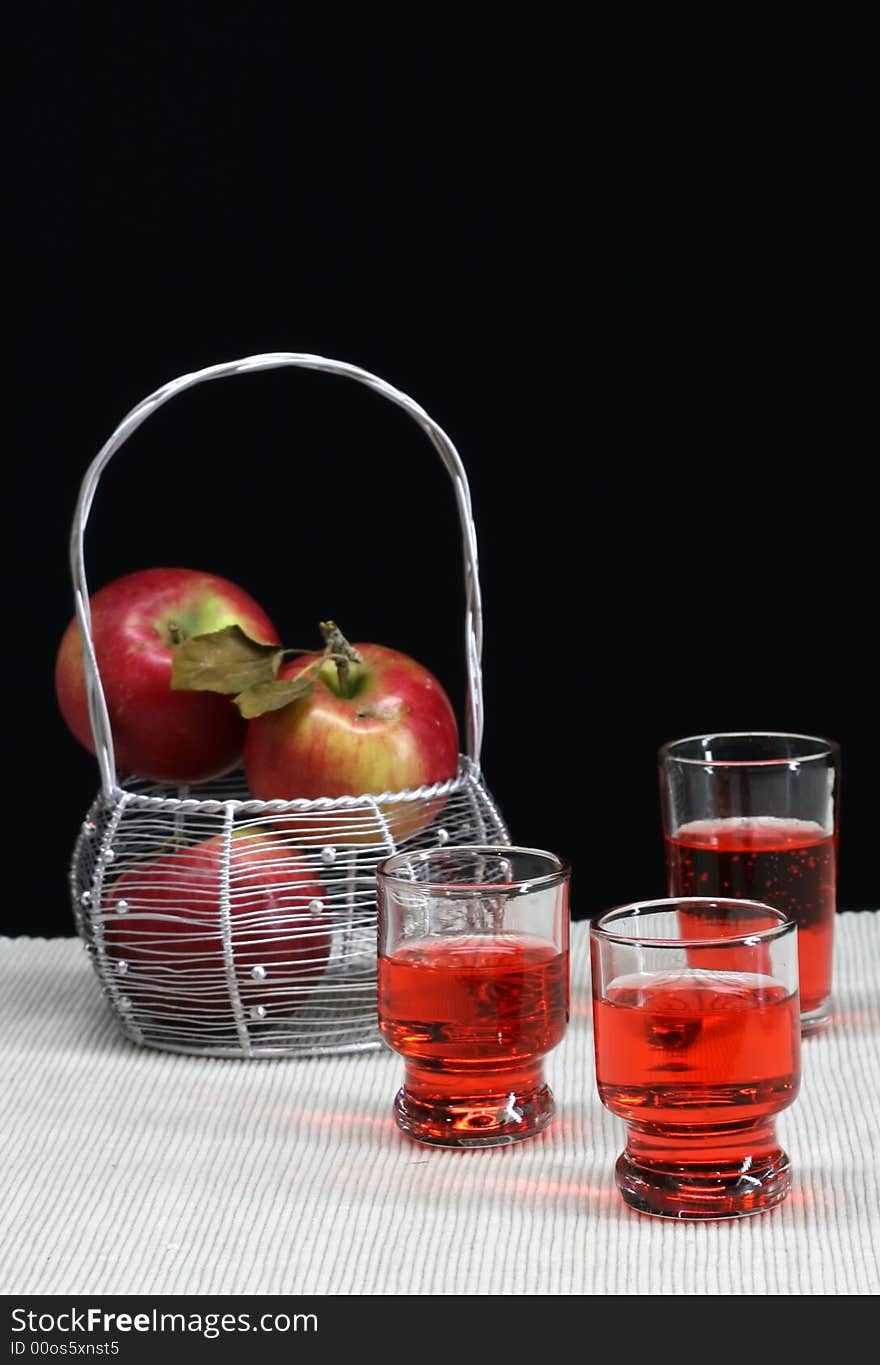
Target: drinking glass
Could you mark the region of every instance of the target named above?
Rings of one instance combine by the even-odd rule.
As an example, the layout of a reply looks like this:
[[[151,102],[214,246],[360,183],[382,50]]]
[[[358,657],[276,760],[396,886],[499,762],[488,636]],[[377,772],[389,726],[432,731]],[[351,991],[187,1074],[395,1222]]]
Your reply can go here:
[[[797,925],[776,908],[745,900],[694,898],[658,900],[621,906],[603,915],[590,929],[592,987],[597,1088],[604,1106],[627,1123],[626,1147],[616,1163],[617,1186],[625,1202],[640,1212],[679,1219],[732,1218],[765,1211],[784,1199],[791,1188],[790,1160],[776,1139],[775,1117],[796,1098],[800,1076],[800,1032],[798,1012]]]
[[[383,1040],[405,1060],[405,1079],[393,1106],[399,1129],[420,1142],[449,1147],[482,1147],[513,1142],[542,1132],[555,1113],[554,1097],[544,1078],[543,1061],[562,1039],[569,1017],[569,869],[565,861],[548,852],[516,846],[449,846],[395,854],[378,867],[378,1018]]]
[[[672,741],[661,748],[659,756],[668,895],[741,897],[769,903],[784,911],[798,923],[801,1024],[805,1033],[823,1026],[830,1017],[833,937],[836,905],[840,768],[838,744],[826,739],[788,733],[750,732],[703,735]]]

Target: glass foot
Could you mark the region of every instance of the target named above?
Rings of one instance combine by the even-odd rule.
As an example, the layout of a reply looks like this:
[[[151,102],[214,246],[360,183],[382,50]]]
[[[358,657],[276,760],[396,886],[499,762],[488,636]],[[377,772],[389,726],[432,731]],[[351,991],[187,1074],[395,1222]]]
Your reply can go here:
[[[623,1199],[631,1207],[642,1213],[681,1220],[737,1218],[765,1212],[784,1200],[791,1190],[791,1169],[789,1157],[780,1147],[773,1152],[764,1154],[754,1165],[748,1156],[736,1164],[717,1165],[696,1163],[686,1168],[669,1164],[638,1162],[625,1150],[619,1158],[616,1167],[617,1185]]]
[[[831,1022],[831,1000],[827,999],[811,1011],[802,1011],[800,1017],[801,1032],[803,1037],[821,1031]]]
[[[531,1091],[520,1093],[458,1096],[453,1100],[419,1097],[403,1086],[396,1096],[394,1110],[397,1125],[404,1133],[422,1143],[450,1148],[476,1148],[513,1143],[536,1135],[547,1127],[555,1114],[555,1102],[549,1086],[542,1085]]]

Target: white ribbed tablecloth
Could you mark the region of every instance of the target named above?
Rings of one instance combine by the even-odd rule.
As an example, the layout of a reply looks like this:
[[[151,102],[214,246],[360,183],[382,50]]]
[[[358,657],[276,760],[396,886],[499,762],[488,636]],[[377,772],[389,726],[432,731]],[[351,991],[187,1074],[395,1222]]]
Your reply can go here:
[[[772,1213],[731,1222],[689,1224],[646,1218],[624,1207],[612,1176],[624,1129],[600,1104],[595,1091],[588,985],[587,924],[573,925],[572,1023],[547,1069],[560,1108],[553,1128],[534,1140],[504,1148],[462,1152],[420,1148],[399,1136],[389,1112],[403,1064],[387,1051],[324,1059],[245,1061],[199,1059],[140,1049],[121,1037],[78,940],[0,939],[0,1050],[4,1088],[0,1150],[0,1293],[562,1294],[868,1294],[880,1292],[880,913],[838,915],[835,957],[835,1014],[832,1028],[804,1042],[802,1094],[779,1119],[780,1136],[793,1161],[796,1188],[786,1202]]]

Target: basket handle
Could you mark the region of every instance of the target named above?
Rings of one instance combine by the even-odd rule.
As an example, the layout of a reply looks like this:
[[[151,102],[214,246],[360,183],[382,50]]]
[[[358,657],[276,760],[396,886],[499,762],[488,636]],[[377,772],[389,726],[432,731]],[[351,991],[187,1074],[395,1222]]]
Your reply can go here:
[[[462,531],[466,599],[465,646],[467,672],[467,749],[470,758],[478,770],[483,732],[483,703],[481,665],[482,645],[482,617],[476,536],[469,488],[465,470],[455,446],[438,424],[410,397],[373,374],[354,365],[309,354],[278,352],[251,356],[236,361],[214,365],[177,378],[165,384],[135,406],[120,423],[89,466],[81,484],[70,537],[70,556],[76,615],[83,644],[85,677],[91,726],[105,795],[111,797],[118,786],[112,733],[91,632],[91,618],[84,555],[85,530],[100,477],[113,455],[151,414],[176,395],[203,382],[230,376],[291,366],[333,374],[359,382],[405,410],[423,430],[441,458],[452,480]]]

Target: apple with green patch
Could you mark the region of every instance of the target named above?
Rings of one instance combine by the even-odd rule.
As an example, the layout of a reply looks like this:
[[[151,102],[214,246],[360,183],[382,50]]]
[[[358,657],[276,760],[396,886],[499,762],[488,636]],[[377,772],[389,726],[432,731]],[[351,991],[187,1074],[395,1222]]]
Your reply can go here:
[[[326,651],[296,658],[281,667],[276,679],[247,690],[237,699],[249,721],[244,752],[245,773],[251,792],[262,800],[331,797],[392,792],[444,782],[457,774],[459,744],[455,714],[445,690],[429,669],[399,651],[375,643],[349,645],[332,621],[322,623]],[[411,835],[438,815],[443,801],[432,805],[410,802],[382,802],[382,813],[395,840]],[[367,843],[381,839],[381,831],[360,833]],[[335,842],[358,841],[346,838],[341,821]]]
[[[266,646],[277,645],[278,636],[271,621],[256,601],[236,585],[217,575],[179,568],[156,568],[130,573],[107,584],[90,598],[92,635],[111,725],[118,771],[158,781],[186,784],[206,781],[230,771],[241,760],[245,723],[229,697],[212,691],[175,690],[171,685],[175,654],[187,641],[235,628],[248,638]],[[75,617],[62,637],[56,660],[56,693],[61,712],[72,733],[87,750],[95,752],[88,711],[81,641]]]

